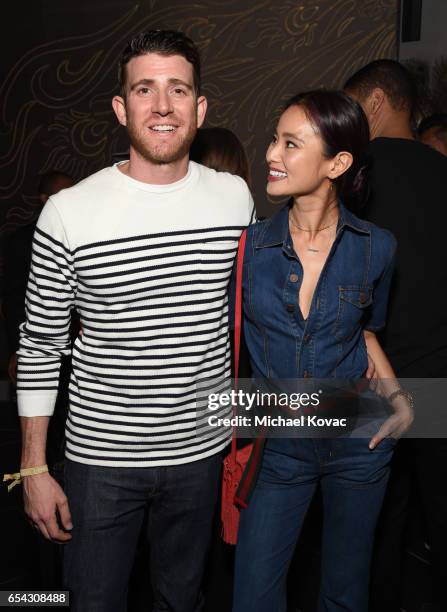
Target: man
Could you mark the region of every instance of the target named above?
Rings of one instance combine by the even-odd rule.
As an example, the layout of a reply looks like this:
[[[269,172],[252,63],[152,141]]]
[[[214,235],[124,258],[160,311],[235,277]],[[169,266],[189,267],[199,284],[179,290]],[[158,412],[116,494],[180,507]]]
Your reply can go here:
[[[17,359],[16,353],[19,345],[19,326],[25,319],[25,295],[31,259],[32,240],[36,225],[36,220],[19,228],[5,240],[4,255],[5,268],[3,309],[5,317],[10,357],[8,371],[10,378],[14,383],[16,379]],[[72,186],[74,182],[70,176],[62,172],[55,170],[41,175],[38,186],[38,199],[42,209],[50,196],[57,194],[61,190]]]
[[[24,477],[25,511],[44,536],[65,543],[65,584],[73,593],[73,611],[125,611],[127,586],[139,533],[148,512],[146,529],[151,543],[151,575],[155,611],[191,612],[202,609],[200,585],[218,488],[222,453],[232,432],[221,430],[201,435],[196,423],[196,387],[202,379],[229,376],[230,357],[227,323],[227,287],[240,234],[253,216],[253,202],[244,180],[189,162],[189,149],[198,127],[204,122],[207,101],[200,93],[200,55],[191,40],[178,31],[151,31],[135,37],[124,50],[119,65],[120,94],[111,101],[119,122],[127,129],[131,143],[129,160],[98,172],[47,203],[38,223],[28,293],[28,319],[23,327],[19,359],[18,394],[23,433],[22,469],[45,465],[45,437],[54,398],[60,355],[68,351],[68,320],[71,307],[79,311],[83,332],[74,345],[69,414],[66,431],[66,492],[45,472]]]
[[[398,376],[410,378],[447,377],[447,269],[444,252],[447,211],[444,200],[447,159],[437,152],[414,140],[410,125],[414,96],[412,81],[404,67],[392,60],[377,60],[362,68],[347,81],[344,89],[360,103],[368,119],[372,141],[369,150],[371,165],[371,195],[365,212],[368,219],[392,231],[398,242],[396,270],[383,346]],[[421,496],[426,514],[439,600],[446,610],[445,586],[447,578],[447,448],[445,439],[401,441],[396,451],[377,536],[377,549],[373,566],[371,610],[383,612],[399,610],[400,569],[410,484],[410,461],[414,460]],[[416,423],[431,406],[416,404]]]
[[[418,137],[421,142],[431,147],[447,157],[447,114],[443,113],[439,113],[430,116],[423,119],[418,126]]]

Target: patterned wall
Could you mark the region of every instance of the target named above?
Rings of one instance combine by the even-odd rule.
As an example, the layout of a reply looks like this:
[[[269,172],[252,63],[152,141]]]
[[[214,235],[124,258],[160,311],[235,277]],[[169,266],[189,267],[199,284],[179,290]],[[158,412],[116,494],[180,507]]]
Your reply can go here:
[[[138,31],[155,27],[181,29],[193,38],[200,47],[203,58],[203,92],[209,99],[208,125],[226,126],[235,131],[247,147],[253,178],[253,189],[259,214],[269,214],[272,209],[264,194],[266,173],[264,155],[281,107],[286,99],[300,90],[322,86],[337,88],[352,71],[375,58],[396,56],[397,0],[211,0],[190,2],[183,0],[143,0],[138,4],[125,0],[77,0],[73,2],[54,0],[34,0],[30,2],[17,2],[9,11],[9,39],[3,53],[4,78],[0,93],[1,127],[0,237],[36,215],[36,175],[54,168],[66,171],[76,178],[81,178],[110,163],[115,156],[127,149],[126,135],[111,111],[110,99],[115,92],[116,59],[126,41]]]

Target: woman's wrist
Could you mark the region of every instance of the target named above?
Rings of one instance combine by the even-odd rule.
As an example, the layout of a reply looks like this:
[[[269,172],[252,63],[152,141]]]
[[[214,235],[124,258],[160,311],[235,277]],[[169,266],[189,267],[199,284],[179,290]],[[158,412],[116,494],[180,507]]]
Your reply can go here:
[[[414,408],[414,401],[413,397],[411,393],[401,388],[400,388],[389,394],[386,398],[388,402],[396,411],[403,410],[408,410],[413,412]]]

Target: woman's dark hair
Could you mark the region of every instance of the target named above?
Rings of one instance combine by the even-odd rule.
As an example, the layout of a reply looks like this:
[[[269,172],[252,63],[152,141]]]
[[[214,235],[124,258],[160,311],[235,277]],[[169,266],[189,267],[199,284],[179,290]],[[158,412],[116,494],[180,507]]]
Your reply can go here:
[[[249,167],[248,160],[243,146],[236,135],[229,129],[218,127],[212,128],[202,128],[198,130],[190,151],[190,159],[218,171],[224,171],[241,177],[250,185]]]
[[[329,159],[341,151],[347,151],[353,155],[353,164],[346,172],[334,180],[337,194],[349,208],[356,208],[365,202],[367,195],[367,172],[366,151],[369,141],[369,128],[367,119],[360,105],[344,93],[339,91],[317,90],[298,94],[289,100],[284,110],[294,106],[302,107],[312,125],[323,141],[323,154]]]
[[[118,83],[122,97],[126,97],[127,72],[126,67],[128,63],[132,58],[153,53],[168,56],[179,55],[184,57],[188,62],[192,64],[193,70],[194,89],[197,96],[199,95],[201,82],[201,68],[200,55],[198,49],[191,39],[182,32],[173,30],[150,30],[139,34],[132,38],[123,50],[119,59],[118,66]]]

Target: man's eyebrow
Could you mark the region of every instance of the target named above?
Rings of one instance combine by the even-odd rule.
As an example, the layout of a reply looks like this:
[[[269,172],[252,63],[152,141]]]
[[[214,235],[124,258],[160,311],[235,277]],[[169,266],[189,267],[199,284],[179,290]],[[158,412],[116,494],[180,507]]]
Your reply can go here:
[[[181,79],[173,78],[171,78],[167,81],[171,84],[176,85],[181,85],[191,91],[193,90],[193,86],[190,84],[186,82]]]
[[[156,80],[152,79],[144,78],[136,82],[131,85],[130,90],[132,91],[138,87],[143,85],[146,86],[152,86],[157,84]],[[180,79],[174,78],[168,78],[168,84],[173,85],[181,85],[190,91],[194,90],[193,89],[192,85]]]

